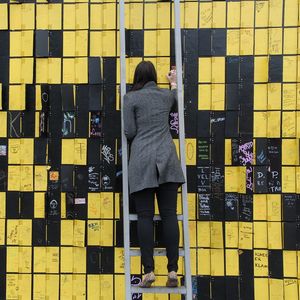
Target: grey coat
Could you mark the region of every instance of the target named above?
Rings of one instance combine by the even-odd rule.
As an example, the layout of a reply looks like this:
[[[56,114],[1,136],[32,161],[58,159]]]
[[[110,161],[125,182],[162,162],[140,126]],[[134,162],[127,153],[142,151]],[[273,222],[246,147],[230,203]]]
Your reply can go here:
[[[146,188],[155,187],[162,183],[171,182],[185,183],[185,179],[172,137],[169,126],[169,114],[173,105],[177,105],[177,89],[171,90],[158,87],[154,81],[149,81],[139,90],[129,92],[124,95],[123,107],[124,133],[131,144],[130,148],[128,170],[129,194]],[[157,166],[159,175],[157,178]]]

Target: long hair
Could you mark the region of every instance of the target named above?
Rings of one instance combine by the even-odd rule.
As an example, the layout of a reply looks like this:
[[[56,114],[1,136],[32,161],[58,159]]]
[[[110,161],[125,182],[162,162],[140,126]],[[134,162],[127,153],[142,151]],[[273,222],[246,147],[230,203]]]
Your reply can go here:
[[[141,89],[144,85],[146,83],[149,81],[154,81],[157,85],[157,75],[156,70],[152,62],[150,61],[141,61],[136,67],[134,75],[134,78],[132,88],[129,90],[132,91]]]

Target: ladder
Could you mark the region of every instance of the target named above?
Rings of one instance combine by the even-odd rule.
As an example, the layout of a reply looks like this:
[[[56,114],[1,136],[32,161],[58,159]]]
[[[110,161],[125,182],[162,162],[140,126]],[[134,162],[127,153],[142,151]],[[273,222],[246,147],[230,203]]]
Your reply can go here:
[[[132,294],[141,294],[145,293],[158,294],[180,294],[184,295],[186,300],[192,300],[192,284],[190,262],[190,251],[189,234],[188,215],[187,192],[187,181],[181,186],[182,210],[182,215],[178,215],[177,219],[183,223],[183,249],[179,249],[179,255],[184,258],[184,286],[180,286],[176,288],[170,288],[163,286],[158,286],[147,288],[136,287],[131,284],[131,280],[130,261],[132,256],[140,256],[140,250],[130,249],[130,221],[137,221],[137,215],[129,214],[129,199],[128,176],[128,145],[126,137],[123,130],[123,97],[126,92],[126,74],[125,51],[125,5],[124,0],[119,0],[119,7],[120,51],[120,85],[121,107],[121,125],[122,131],[121,135],[122,149],[122,161],[123,211],[124,241],[124,258],[125,280],[125,290],[126,300],[132,300]],[[185,133],[184,120],[183,89],[182,74],[181,32],[180,27],[180,0],[174,0],[175,32],[175,49],[177,77],[178,108],[179,130],[180,160],[185,179],[186,177]],[[154,249],[154,256],[159,256],[166,255],[166,250]],[[155,215],[153,220],[160,220],[160,215]]]

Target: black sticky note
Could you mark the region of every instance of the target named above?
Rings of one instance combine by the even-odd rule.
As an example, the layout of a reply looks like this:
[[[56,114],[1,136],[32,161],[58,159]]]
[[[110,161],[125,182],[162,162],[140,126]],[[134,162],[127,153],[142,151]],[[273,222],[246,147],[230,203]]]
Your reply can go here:
[[[270,166],[268,169],[267,177],[268,183],[268,193],[281,193],[282,189],[281,184],[281,168],[280,166],[276,167]]]
[[[100,251],[101,256],[100,265],[100,272],[103,274],[113,274],[114,272],[114,248],[112,247],[101,247],[101,253]]]
[[[66,218],[69,219],[74,219],[76,218],[75,205],[75,193],[73,192],[67,192],[66,195]]]
[[[61,221],[47,220],[46,232],[47,240],[47,246],[60,246],[60,227]]]
[[[61,168],[61,190],[62,192],[66,192],[73,191],[74,189],[73,183],[74,181],[74,166],[72,165],[62,165]]]
[[[197,284],[198,298],[195,299],[204,300],[209,300],[211,299],[210,294],[210,276],[197,276]]]
[[[296,222],[297,218],[297,195],[295,194],[282,194],[283,221],[285,221]]]
[[[210,220],[211,218],[211,194],[197,194],[198,196],[198,202],[197,200],[198,206],[198,220]]]
[[[239,153],[239,149],[240,139],[236,138],[233,138],[231,141],[231,153],[232,161],[232,165],[236,166],[240,165]]]
[[[100,139],[89,138],[87,143],[88,149],[87,148],[88,156],[88,164],[97,164],[99,163],[100,153],[101,146],[100,145]]]
[[[7,133],[8,137],[17,138],[21,137],[21,112],[15,111],[9,111],[7,121],[8,119],[8,124],[7,128],[8,132]]]
[[[256,165],[267,165],[269,164],[267,146],[267,139],[265,138],[256,138],[255,146],[256,148]]]
[[[34,193],[32,192],[22,192],[20,195],[20,217],[23,218],[28,219],[32,219],[34,216]]]
[[[254,298],[254,281],[253,277],[247,276],[241,276],[239,277],[240,293],[240,299],[251,300],[255,299]]]
[[[35,56],[38,57],[48,57],[49,55],[49,34],[48,30],[36,30],[35,33]]]
[[[186,172],[187,186],[188,192],[192,193],[196,193],[197,191],[197,170],[196,166],[187,166]]]
[[[268,191],[268,178],[267,180],[268,172],[268,166],[255,166],[254,169],[254,189],[255,193],[267,193]]]
[[[126,40],[128,43],[127,54],[131,57],[142,57],[144,54],[144,30],[138,29],[130,29],[125,31],[126,33]]]
[[[269,270],[269,276],[272,278],[282,279],[283,277],[283,255],[282,250],[269,250],[268,260]]]
[[[295,222],[284,222],[283,225],[283,232],[284,230],[283,237],[283,249],[288,250],[297,250],[297,239],[296,241],[297,233],[297,223]]]
[[[116,69],[117,65],[116,60],[118,58],[114,57],[104,57],[103,60],[103,82],[106,86],[107,84],[107,88],[110,86],[114,92],[113,93],[115,96],[116,75],[117,74]]]
[[[19,204],[19,199],[20,197],[19,192],[7,192],[6,195],[6,217],[10,219],[17,219],[20,217]]]
[[[242,106],[241,104],[239,114],[239,131],[241,135],[253,135],[253,111],[251,107],[247,107],[247,105]]]
[[[224,134],[221,138],[221,136],[218,136],[211,138],[211,164],[216,165],[224,165],[225,161],[225,149]]]
[[[239,142],[239,161],[240,165],[245,166],[251,166],[253,162],[253,140],[249,138],[241,138]]]
[[[238,83],[239,81],[239,67],[240,61],[238,56],[227,56],[225,61],[226,65],[226,77],[225,82],[228,83]]]
[[[46,159],[47,143],[47,139],[45,138],[35,138],[34,141],[34,163],[37,164],[42,164],[40,165],[46,164]]]
[[[1,163],[0,168],[0,191],[4,191],[3,192],[7,191],[8,175],[8,166],[4,164],[2,165]]]
[[[197,111],[197,137],[210,137],[210,112],[208,111]]]
[[[75,112],[73,111],[71,112],[63,112],[62,121],[62,136],[63,138],[74,137],[75,135]]]
[[[198,29],[198,56],[200,57],[207,56],[212,56],[211,41],[212,34],[211,32],[212,30],[208,28],[200,28],[202,29]]]
[[[222,166],[212,166],[211,169],[211,183],[212,193],[224,193],[225,186],[224,185],[224,167]]]
[[[89,65],[88,72],[89,84],[99,84],[102,82],[101,69],[101,65],[100,57],[89,57],[88,60],[88,67]]]
[[[102,126],[103,120],[102,115],[100,111],[93,111],[92,113],[91,111],[90,122],[90,137],[98,137],[98,138],[103,136],[102,130]]]
[[[55,220],[59,220],[60,218],[61,196],[60,198],[60,192],[48,192],[46,193],[45,202],[46,202],[45,207],[45,214],[47,219]]]
[[[220,28],[216,29],[212,29],[212,55],[215,56],[226,56],[226,34],[227,30],[223,28]]]
[[[233,276],[226,276],[225,279],[226,298],[227,299],[236,300],[240,300],[239,293],[239,277]]]
[[[35,136],[35,112],[33,111],[25,111],[23,112],[22,121],[22,126],[23,136],[27,138],[34,138]]]
[[[9,55],[9,31],[0,30],[0,46],[1,44],[0,51],[0,56],[4,57],[8,57]],[[0,81],[1,83],[1,79]]]
[[[212,299],[215,299],[226,300],[225,289],[225,277],[223,277],[211,276],[211,287]]]
[[[240,275],[246,278],[249,278],[253,277],[254,272],[253,265],[253,251],[251,250],[242,250],[240,254],[239,255],[239,263]]]
[[[211,191],[211,170],[209,166],[197,166],[197,192],[200,193],[210,193]]]
[[[228,138],[237,137],[239,136],[238,131],[238,126],[239,118],[238,111],[226,111],[225,128],[225,137]]]
[[[62,148],[61,143],[61,139],[57,138],[51,138],[48,143],[48,163],[52,165],[53,166],[59,166],[61,163],[61,152]]]
[[[102,86],[98,84],[94,84],[89,86],[89,111],[100,111],[102,107],[102,101],[101,90]]]
[[[278,167],[281,165],[281,139],[279,138],[268,138],[267,143],[267,156],[271,165]]]
[[[6,246],[0,246],[0,276],[2,275],[6,273],[6,248],[7,250]],[[0,299],[5,299],[5,295],[3,298],[0,296]],[[0,294],[1,296],[1,288],[0,289]],[[0,281],[1,281],[2,278],[0,277]],[[1,287],[1,283],[0,283],[0,287]]]
[[[76,109],[77,113],[76,122],[76,137],[80,137],[83,138],[88,137],[88,129],[89,125],[88,121],[89,117],[88,109],[89,109],[88,105],[89,91],[89,87],[84,85],[80,85],[76,87],[77,91],[76,92]]]
[[[9,81],[9,58],[8,56],[6,57],[0,57],[0,71],[1,69],[0,76],[0,82],[4,85],[8,85]]]
[[[283,56],[281,55],[270,55],[269,58],[269,73],[268,71],[269,76],[268,81],[271,82],[282,82],[283,68]]]
[[[62,110],[65,111],[73,111],[75,110],[74,103],[74,92],[73,85],[65,84],[63,85],[61,85],[61,89],[62,105]]]
[[[239,197],[239,220],[241,221],[248,222],[252,222],[253,220],[253,195],[249,194],[250,195],[244,194],[240,194]]]
[[[197,161],[197,165],[209,165],[210,163],[210,139],[208,138],[201,138],[197,139]]]
[[[241,82],[252,83],[254,82],[254,56],[250,55],[249,56],[245,55],[246,56],[241,56],[239,57],[240,61],[240,80]]]
[[[82,193],[86,193],[87,191],[88,175],[88,171],[87,166],[76,165],[75,168],[75,187],[76,191]]]
[[[220,137],[224,138],[225,128],[225,112],[213,111],[210,116],[211,135],[212,136],[216,137]]]
[[[61,90],[59,85],[51,85],[50,87],[50,91],[49,95],[50,99],[50,104],[49,125],[49,129],[50,137],[52,137],[57,138],[62,136],[62,128],[61,130],[62,118],[63,118],[61,109],[62,105],[62,103]]]
[[[215,221],[223,221],[224,219],[224,194],[222,193],[214,193],[216,194],[212,194],[211,211],[211,219]]]
[[[100,247],[90,246],[88,246],[87,249],[87,273],[90,274],[99,274],[100,272],[100,259],[101,255],[100,251]]]
[[[49,33],[49,56],[52,57],[62,57],[63,55],[63,31],[59,30],[50,30]],[[51,2],[53,1],[48,1]]]
[[[33,219],[32,222],[32,246],[45,246],[46,244],[46,220],[44,219]]]
[[[88,168],[88,191],[91,192],[99,192],[100,190],[100,180],[101,176],[100,167],[99,165],[89,165]]]
[[[225,220],[228,221],[238,221],[239,219],[239,194],[237,193],[225,193],[225,200],[224,198],[225,204]]]
[[[236,84],[232,83],[230,84],[226,84],[225,87],[225,100],[226,110],[238,110],[239,108],[239,84]]]

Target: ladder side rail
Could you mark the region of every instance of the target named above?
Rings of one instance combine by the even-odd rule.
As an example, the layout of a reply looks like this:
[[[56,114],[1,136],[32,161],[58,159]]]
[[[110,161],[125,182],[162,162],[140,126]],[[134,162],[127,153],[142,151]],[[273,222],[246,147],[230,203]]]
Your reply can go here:
[[[126,92],[126,68],[125,45],[125,5],[124,0],[119,0],[119,22],[120,60],[120,82],[121,116],[121,125],[122,161],[122,189],[123,211],[123,215],[124,255],[124,260],[125,282],[125,292],[126,300],[131,300],[132,297],[131,292],[130,249],[130,236],[129,213],[129,202],[128,179],[128,146],[127,139],[124,132],[123,104],[124,99],[123,99]]]
[[[186,296],[186,300],[192,299],[192,284],[191,277],[190,254],[189,229],[188,218],[187,190],[186,160],[185,147],[185,136],[184,113],[183,84],[182,75],[182,58],[181,39],[180,16],[180,0],[174,0],[175,32],[175,56],[176,62],[177,82],[178,104],[179,131],[180,155],[181,165],[186,181],[182,186],[182,199],[183,221],[184,243],[185,254],[184,259],[185,276]]]

